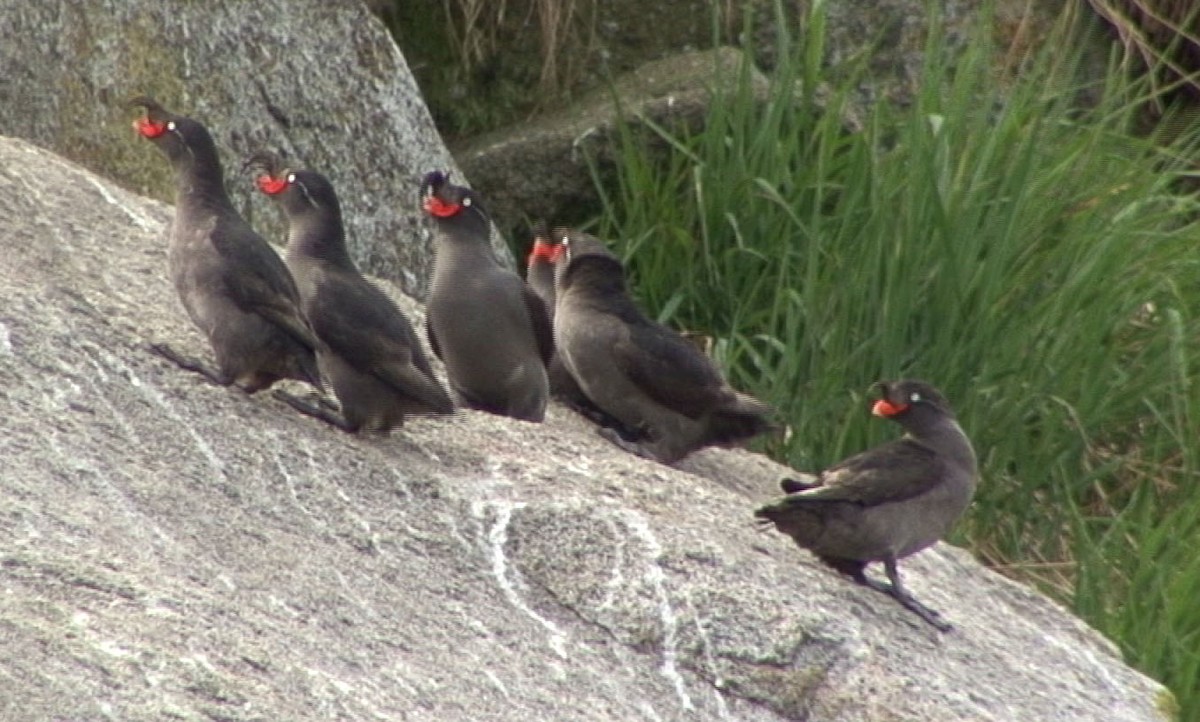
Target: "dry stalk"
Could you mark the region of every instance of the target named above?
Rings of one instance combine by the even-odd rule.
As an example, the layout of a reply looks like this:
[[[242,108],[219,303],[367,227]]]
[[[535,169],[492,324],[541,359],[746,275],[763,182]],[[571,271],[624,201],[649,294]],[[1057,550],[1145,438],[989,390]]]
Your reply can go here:
[[[1124,48],[1126,64],[1137,58],[1148,73],[1155,105],[1161,112],[1163,96],[1181,89],[1200,96],[1200,5],[1191,0],[1088,0],[1094,10],[1114,28]]]

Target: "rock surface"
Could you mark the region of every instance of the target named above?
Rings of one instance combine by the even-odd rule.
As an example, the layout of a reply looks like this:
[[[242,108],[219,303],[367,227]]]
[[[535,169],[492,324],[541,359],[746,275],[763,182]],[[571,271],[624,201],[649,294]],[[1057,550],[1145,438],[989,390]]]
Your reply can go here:
[[[566,225],[582,222],[599,210],[592,173],[593,167],[604,179],[611,175],[620,151],[616,132],[623,117],[637,125],[645,120],[670,128],[681,127],[700,130],[715,91],[734,93],[743,63],[743,53],[729,47],[708,51],[683,53],[663,60],[651,62],[615,80],[611,88],[604,88],[536,120],[482,136],[453,151],[476,188],[482,192],[497,224],[507,231],[543,218]],[[751,90],[765,99],[767,87],[765,76],[749,68]]]
[[[381,22],[356,0],[264,0],[252,4],[235,0],[143,2],[104,0],[93,2],[0,0],[0,28],[5,28],[0,57],[0,134],[22,137],[79,162],[134,189],[168,202],[174,194],[166,161],[136,138],[129,124],[135,114],[122,106],[132,96],[150,94],[171,110],[194,117],[209,126],[223,155],[227,182],[236,204],[250,214],[269,240],[282,242],[285,227],[274,209],[252,189],[250,176],[238,171],[247,153],[268,147],[330,176],[348,213],[347,233],[352,255],[363,270],[395,280],[409,293],[424,295],[432,239],[418,206],[418,183],[424,171],[455,167],[434,127],[404,59]]]
[[[782,469],[748,452],[708,450],[675,469],[632,458],[603,441],[582,420],[556,405],[541,426],[466,410],[444,419],[416,419],[390,437],[351,437],[294,412],[272,399],[214,387],[148,353],[147,343],[167,340],[185,351],[207,353],[166,281],[165,236],[170,207],[139,197],[23,141],[0,138],[0,386],[3,390],[0,491],[0,719],[27,720],[938,720],[1161,720],[1170,698],[1162,687],[1122,664],[1111,643],[1036,593],[983,569],[963,551],[941,544],[905,564],[910,588],[957,625],[952,634],[937,633],[882,596],[834,576],[784,538],[754,529],[750,510],[769,495]]]

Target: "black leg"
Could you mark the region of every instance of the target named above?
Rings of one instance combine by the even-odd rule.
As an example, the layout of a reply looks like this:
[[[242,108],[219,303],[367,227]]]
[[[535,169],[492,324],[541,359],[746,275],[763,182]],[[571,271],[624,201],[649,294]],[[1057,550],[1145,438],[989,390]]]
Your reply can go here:
[[[274,397],[282,401],[301,413],[320,420],[348,433],[355,433],[359,429],[350,425],[336,410],[332,402],[322,397],[315,402],[309,399],[299,397],[277,388],[273,393]]]
[[[665,464],[666,462],[651,451],[644,445],[635,441],[625,439],[619,430],[611,427],[601,427],[596,430],[600,436],[622,449],[630,453],[643,458]]]
[[[176,351],[166,344],[152,344],[149,349],[156,354],[174,363],[184,369],[204,376],[213,384],[221,386],[231,386],[232,380],[217,372],[197,358],[184,355]]]
[[[895,560],[885,560],[885,571],[891,583],[889,588],[877,582],[873,584],[885,587],[881,590],[893,597],[903,606],[916,614],[928,623],[944,633],[953,629],[952,625],[943,620],[938,612],[924,605],[915,599],[902,585]]]
[[[642,430],[626,426],[616,419],[605,412],[596,408],[574,403],[569,401],[562,402],[576,412],[603,428],[608,428],[625,440],[633,442],[646,437],[646,433]]]
[[[323,393],[313,392],[308,395],[307,399],[308,401],[328,410],[340,413],[340,406]]]

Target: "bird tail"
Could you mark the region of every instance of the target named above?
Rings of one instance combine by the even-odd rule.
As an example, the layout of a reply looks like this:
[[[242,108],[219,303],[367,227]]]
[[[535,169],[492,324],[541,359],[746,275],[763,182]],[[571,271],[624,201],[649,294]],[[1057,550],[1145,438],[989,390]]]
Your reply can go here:
[[[714,413],[709,431],[709,443],[719,445],[728,445],[737,443],[780,428],[769,419],[774,412],[772,407],[748,395],[735,392],[733,401]]]
[[[780,480],[780,488],[787,494],[791,494],[806,491],[820,487],[822,484],[810,475],[808,479],[794,478],[785,478]]]
[[[792,537],[800,546],[809,547],[820,537],[824,525],[821,517],[811,506],[813,500],[802,497],[790,495],[781,499],[774,503],[765,505],[755,511],[756,522],[762,527],[774,526],[778,531]]]

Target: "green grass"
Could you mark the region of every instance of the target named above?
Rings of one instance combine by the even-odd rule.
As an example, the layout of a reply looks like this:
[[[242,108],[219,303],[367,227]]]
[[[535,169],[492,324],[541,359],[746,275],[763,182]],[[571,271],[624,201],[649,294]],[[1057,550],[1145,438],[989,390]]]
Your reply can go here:
[[[598,232],[621,247],[643,305],[678,327],[710,333],[733,385],[775,403],[793,431],[788,439],[767,442],[767,451],[798,468],[815,469],[895,434],[896,428],[869,418],[864,396],[873,380],[909,376],[932,381],[951,398],[980,455],[983,479],[975,504],[956,533],[981,559],[1062,599],[1118,643],[1131,663],[1168,685],[1178,698],[1182,719],[1200,721],[1200,458],[1200,364],[1192,357],[1200,337],[1200,230],[1194,224],[1200,205],[1185,183],[1200,134],[1192,132],[1165,145],[1132,134],[1141,87],[1113,68],[1094,108],[1079,109],[1078,71],[1061,49],[1082,46],[1077,25],[1063,20],[1045,58],[1030,58],[1019,77],[1006,77],[994,70],[986,21],[965,54],[950,61],[936,30],[931,33],[921,90],[911,108],[875,105],[860,129],[846,129],[843,110],[856,76],[855,68],[836,68],[838,80],[819,104],[814,88],[835,74],[820,66],[822,21],[818,14],[773,76],[769,101],[761,107],[744,87],[717,98],[704,131],[693,136],[653,127],[670,151],[654,153],[643,135],[625,133],[619,183],[606,189]]]

